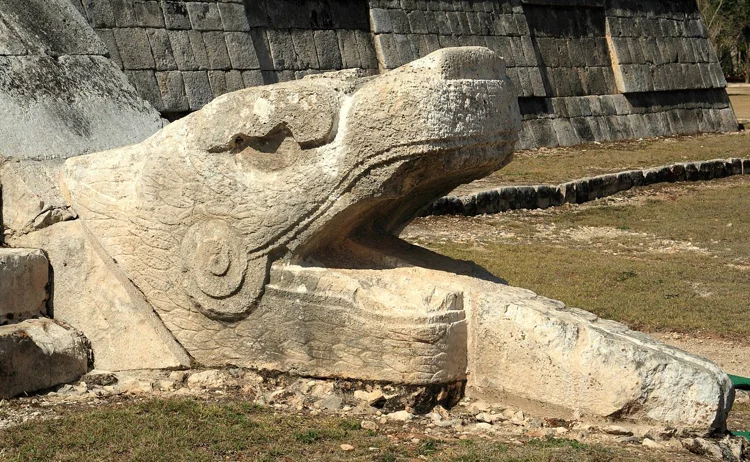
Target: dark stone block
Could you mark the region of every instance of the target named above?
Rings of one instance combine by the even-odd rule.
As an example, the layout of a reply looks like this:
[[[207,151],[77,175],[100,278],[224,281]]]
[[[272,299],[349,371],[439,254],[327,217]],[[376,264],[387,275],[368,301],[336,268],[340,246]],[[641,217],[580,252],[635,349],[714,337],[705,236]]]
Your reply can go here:
[[[218,6],[220,15],[224,30],[230,32],[241,32],[250,30],[250,23],[244,7],[242,4],[228,3],[219,3]]]
[[[198,70],[199,66],[194,56],[187,31],[181,30],[169,30],[168,33],[170,44],[177,67],[180,70]]]
[[[114,34],[123,64],[124,68],[130,70],[142,70],[155,68],[155,63],[151,52],[151,48],[148,37],[145,30],[134,28],[121,28],[115,30]]]
[[[178,1],[173,1],[167,0],[162,2],[166,28],[176,30],[188,30],[192,28],[185,3]]]
[[[138,26],[152,28],[165,28],[164,16],[160,5],[158,1],[138,1],[134,3],[134,9],[137,20]]]
[[[177,66],[171,46],[168,32],[164,29],[147,29],[147,33],[155,63],[155,68],[159,71],[176,70]]]
[[[213,98],[213,94],[207,72],[205,71],[191,71],[182,73],[190,108],[190,110],[194,111],[199,109],[210,102]]]
[[[315,47],[317,51],[317,56],[320,67],[320,69],[327,70],[338,70],[342,68],[341,53],[338,46],[338,39],[334,30],[320,30],[318,31],[314,31],[314,37]]]
[[[202,34],[209,62],[209,68],[212,70],[227,70],[232,67],[224,36],[224,32],[220,32],[205,32]]]

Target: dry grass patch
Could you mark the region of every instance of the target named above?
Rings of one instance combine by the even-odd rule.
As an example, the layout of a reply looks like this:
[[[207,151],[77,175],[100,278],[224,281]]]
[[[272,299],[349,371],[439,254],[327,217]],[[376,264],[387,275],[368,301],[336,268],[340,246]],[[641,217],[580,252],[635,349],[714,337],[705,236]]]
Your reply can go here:
[[[750,158],[750,131],[741,133],[705,135],[585,145],[566,148],[542,149],[516,153],[515,158],[508,166],[488,177],[468,185],[461,186],[451,194],[461,195],[511,184],[559,184],[570,180],[633,169],[641,169],[681,162],[737,157]]]
[[[463,440],[437,440],[422,436],[418,442],[398,424],[376,431],[363,430],[357,420],[333,416],[312,416],[281,413],[240,401],[210,403],[189,399],[154,399],[137,403],[128,402],[115,406],[109,405],[94,411],[71,411],[54,420],[31,422],[0,432],[0,459],[10,462],[19,461],[208,461],[221,460],[244,461],[341,461],[345,460],[380,461],[403,461],[421,458],[436,461],[520,461],[601,462],[651,460],[670,460],[666,458],[654,458],[639,451],[589,445],[566,439],[531,440],[519,445],[478,438]],[[355,450],[344,452],[340,444],[351,444]]]
[[[697,332],[731,338],[745,338],[750,332],[750,222],[750,177],[742,176],[706,183],[659,185],[628,192],[580,206],[569,206],[543,211],[517,211],[485,217],[435,217],[418,220],[405,234],[405,238],[455,258],[475,261],[511,284],[533,290],[540,294],[627,324],[639,330]]]

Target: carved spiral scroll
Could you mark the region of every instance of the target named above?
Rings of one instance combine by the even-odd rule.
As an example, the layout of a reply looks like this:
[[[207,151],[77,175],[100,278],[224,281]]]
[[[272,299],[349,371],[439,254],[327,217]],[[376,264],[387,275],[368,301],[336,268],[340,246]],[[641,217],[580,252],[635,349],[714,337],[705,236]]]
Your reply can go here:
[[[181,251],[182,269],[182,286],[201,312],[210,318],[222,320],[234,320],[244,317],[253,309],[262,290],[265,277],[265,262],[248,260],[246,245],[237,230],[223,220],[209,220],[193,225],[188,231],[183,239]]]

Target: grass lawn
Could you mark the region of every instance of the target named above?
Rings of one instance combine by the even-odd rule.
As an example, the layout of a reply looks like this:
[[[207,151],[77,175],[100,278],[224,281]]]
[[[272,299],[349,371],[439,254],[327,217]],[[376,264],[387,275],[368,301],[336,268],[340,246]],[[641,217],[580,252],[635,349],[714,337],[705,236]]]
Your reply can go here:
[[[542,211],[516,211],[490,216],[471,217],[432,217],[418,220],[406,233],[405,238],[455,258],[475,261],[513,285],[530,289],[540,294],[647,331],[680,331],[743,339],[750,334],[750,175],[710,182],[651,186],[579,206],[568,206]]]
[[[358,420],[336,417],[295,415],[287,412],[277,414],[272,408],[261,408],[245,402],[231,400],[213,403],[188,399],[153,400],[105,406],[99,410],[85,412],[75,411],[66,412],[58,419],[24,424],[0,432],[0,459],[4,461],[207,461],[221,460],[244,461],[336,461],[341,460],[384,461],[418,460],[449,461],[568,461],[572,462],[597,461],[603,462],[670,459],[646,456],[641,452],[585,444],[565,439],[533,439],[521,445],[476,438],[470,439],[435,440],[423,436],[417,441],[398,424],[375,431],[362,429]],[[353,445],[354,450],[342,451],[341,444]]]

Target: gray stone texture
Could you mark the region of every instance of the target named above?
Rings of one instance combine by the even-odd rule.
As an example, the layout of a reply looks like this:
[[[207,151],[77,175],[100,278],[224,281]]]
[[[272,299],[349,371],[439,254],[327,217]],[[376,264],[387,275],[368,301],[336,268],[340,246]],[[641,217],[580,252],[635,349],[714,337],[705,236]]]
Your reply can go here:
[[[168,31],[165,29],[147,29],[147,33],[155,64],[155,70],[159,71],[176,70],[178,67],[175,59],[170,40]]]
[[[145,29],[133,28],[119,28],[114,31],[115,38],[123,65],[125,70],[146,70],[155,68],[155,62],[151,52],[151,47],[148,35]]]
[[[0,371],[0,399],[7,399],[25,393],[29,393],[76,380],[87,372],[90,355],[88,342],[81,333],[71,328],[63,326],[50,319],[33,319],[14,325],[0,326]]]
[[[221,16],[218,5],[217,3],[191,2],[186,3],[192,29],[202,31],[214,31],[223,30],[223,25]]]
[[[57,59],[44,56],[0,57],[0,120],[0,155],[24,159],[63,158],[107,149],[140,141],[151,135],[163,125],[159,114],[141,98],[113,62],[102,56],[64,56]]]
[[[215,70],[226,70],[232,67],[226,44],[224,32],[205,32],[202,34],[208,58],[208,69]]]
[[[251,34],[241,32],[225,34],[225,40],[231,63],[233,68],[241,70],[248,69],[256,69],[260,68],[260,64]]]
[[[174,71],[172,72],[158,72],[155,74],[164,106],[166,112],[188,112],[190,108],[186,93],[185,87],[181,72]]]
[[[186,93],[191,111],[198,110],[213,99],[213,95],[207,71],[193,71],[191,72],[183,72],[182,74],[185,85]]]

